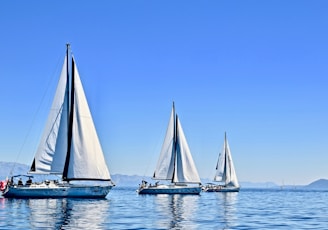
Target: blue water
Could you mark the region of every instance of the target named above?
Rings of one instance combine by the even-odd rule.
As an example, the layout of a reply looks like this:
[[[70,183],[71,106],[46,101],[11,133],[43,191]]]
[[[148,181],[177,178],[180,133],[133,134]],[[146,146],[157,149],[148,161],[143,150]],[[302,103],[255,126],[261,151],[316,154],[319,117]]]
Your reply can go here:
[[[201,193],[201,195],[139,195],[135,192],[135,188],[123,188],[115,187],[105,199],[98,200],[74,199],[7,199],[0,197],[0,229],[189,229],[322,229],[328,229],[328,191],[270,190],[261,190],[243,189],[238,193]]]

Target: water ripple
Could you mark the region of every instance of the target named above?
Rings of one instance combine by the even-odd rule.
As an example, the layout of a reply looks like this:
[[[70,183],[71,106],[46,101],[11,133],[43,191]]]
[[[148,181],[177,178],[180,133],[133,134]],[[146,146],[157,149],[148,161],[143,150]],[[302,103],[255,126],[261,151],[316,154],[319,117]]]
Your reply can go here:
[[[237,193],[203,193],[199,195],[139,195],[135,192],[135,188],[114,188],[106,199],[97,200],[79,199],[10,199],[0,198],[0,229],[189,229],[322,229],[326,229],[328,225],[328,208],[327,204],[328,193],[323,191],[272,190],[257,190],[245,189]]]

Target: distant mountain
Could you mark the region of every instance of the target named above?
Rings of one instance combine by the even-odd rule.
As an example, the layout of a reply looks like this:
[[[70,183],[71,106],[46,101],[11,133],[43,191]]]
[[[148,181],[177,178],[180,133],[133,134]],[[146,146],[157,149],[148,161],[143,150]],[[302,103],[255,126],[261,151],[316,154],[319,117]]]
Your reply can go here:
[[[156,181],[151,178],[152,177],[134,175],[132,176],[125,175],[119,174],[113,174],[112,177],[113,182],[118,186],[129,186],[135,187],[139,185],[137,184],[140,184],[142,180],[144,180],[150,183],[154,183]],[[279,187],[278,185],[272,182],[259,183],[249,182],[240,182],[241,187],[244,188],[272,188]],[[213,181],[209,179],[207,179],[201,178],[202,184],[211,183],[213,183]]]
[[[139,185],[143,179],[144,180],[147,181],[151,183],[152,181],[153,180],[149,177],[134,175],[131,176],[127,175],[118,174],[114,174],[112,175],[111,176],[112,180],[117,186],[134,187],[138,187],[138,183]]]
[[[240,182],[241,189],[242,188],[274,188],[279,187],[278,185],[272,182]]]
[[[131,175],[115,174],[111,175],[113,181],[117,186],[130,187],[138,187],[142,180],[147,180],[150,184],[156,182],[148,176]],[[4,180],[10,173],[12,170],[12,175],[18,175],[22,174],[26,175],[29,170],[29,166],[24,164],[9,162],[0,162],[0,180]],[[294,185],[290,187],[296,188],[307,189],[328,189],[328,179],[320,179],[313,182],[308,185],[304,186],[300,186]],[[272,182],[263,182],[259,183],[251,182],[240,182],[241,188],[276,188],[280,186]],[[210,183],[213,181],[210,179],[202,178],[201,180],[203,184]],[[284,186],[285,189],[289,186]]]
[[[313,182],[306,186],[305,187],[305,188],[310,189],[328,189],[328,180],[326,179],[321,179],[317,180]]]
[[[9,162],[0,162],[0,180],[3,180],[7,178],[5,177],[11,176],[8,174],[17,175],[23,174],[25,175],[29,170],[29,166],[24,164]]]

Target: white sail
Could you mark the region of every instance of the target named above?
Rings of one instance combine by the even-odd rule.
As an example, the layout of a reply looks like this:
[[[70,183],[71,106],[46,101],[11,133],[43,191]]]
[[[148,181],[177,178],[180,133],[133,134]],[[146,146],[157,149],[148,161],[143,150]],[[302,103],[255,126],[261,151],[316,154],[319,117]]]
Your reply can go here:
[[[172,109],[169,122],[167,129],[165,138],[162,147],[158,162],[153,177],[154,179],[165,180],[172,180],[174,171],[174,153],[175,155],[174,148],[174,134],[175,114],[174,107],[173,105]]]
[[[225,135],[225,141],[224,141],[222,153],[220,153],[216,168],[216,173],[214,179],[214,181],[220,182],[224,182],[227,185],[232,186],[239,187],[239,185],[231,155],[230,148],[227,139]]]
[[[228,176],[225,183],[228,185],[232,186],[239,187],[239,185],[237,177],[234,166],[231,153],[229,143],[228,145],[228,140],[226,140],[227,157],[228,166],[230,166],[227,169],[227,174],[229,174],[229,178]]]
[[[221,162],[223,162],[219,160],[222,156],[221,152],[219,155],[219,158],[217,162],[216,168],[216,172],[214,177],[214,181],[219,181],[217,182],[223,181],[223,177],[224,169],[222,165],[221,167]]]
[[[176,161],[177,159],[176,166],[176,172],[175,176],[173,180],[175,182],[198,183],[201,182],[195,165],[192,156],[186,139],[180,122],[177,116],[176,120],[177,126],[177,139],[176,154],[177,156]]]
[[[65,57],[64,63],[58,84],[53,102],[51,108],[46,125],[33,162],[30,171],[32,173],[55,173],[62,174],[64,165],[67,151],[67,129],[68,125],[67,123],[68,119],[67,112],[68,97],[67,74],[67,57]]]
[[[157,165],[154,174],[153,178],[160,180],[170,180],[175,183],[179,182],[184,183],[200,183],[200,179],[196,168],[186,139],[181,125],[179,121],[178,117],[176,117],[174,105],[173,105],[168,126],[166,134]]]
[[[213,181],[222,182],[226,180],[226,169],[225,171],[226,165],[226,142],[224,142],[222,151],[219,155],[219,156],[216,167],[216,173]]]
[[[67,44],[66,56],[52,105],[44,131],[37,151],[35,157],[31,166],[30,173],[47,174],[62,174],[62,181],[54,180],[46,180],[40,183],[32,182],[30,175],[25,184],[13,181],[18,176],[13,176],[7,186],[2,195],[5,197],[42,198],[66,197],[87,198],[104,198],[115,184],[111,183],[84,184],[66,183],[73,180],[106,181],[111,181],[110,175],[96,131],[85,95],[77,68],[73,57],[72,56],[71,77],[70,81],[69,76],[68,59],[69,55],[69,44]]]
[[[90,179],[109,180],[110,176],[109,171],[106,165],[103,153],[96,131],[82,85],[80,77],[74,61],[74,99],[73,120],[72,141],[70,155],[70,159],[68,168],[67,179]]]

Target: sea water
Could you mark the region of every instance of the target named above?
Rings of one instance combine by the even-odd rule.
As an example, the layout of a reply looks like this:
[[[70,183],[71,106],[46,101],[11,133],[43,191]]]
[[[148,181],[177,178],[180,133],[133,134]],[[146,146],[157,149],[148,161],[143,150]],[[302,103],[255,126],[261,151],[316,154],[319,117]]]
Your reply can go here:
[[[328,229],[328,191],[287,190],[259,189],[243,189],[238,193],[207,193],[203,192],[199,195],[138,195],[135,188],[123,188],[115,187],[105,199],[8,199],[0,197],[0,229],[189,229],[322,229]]]

